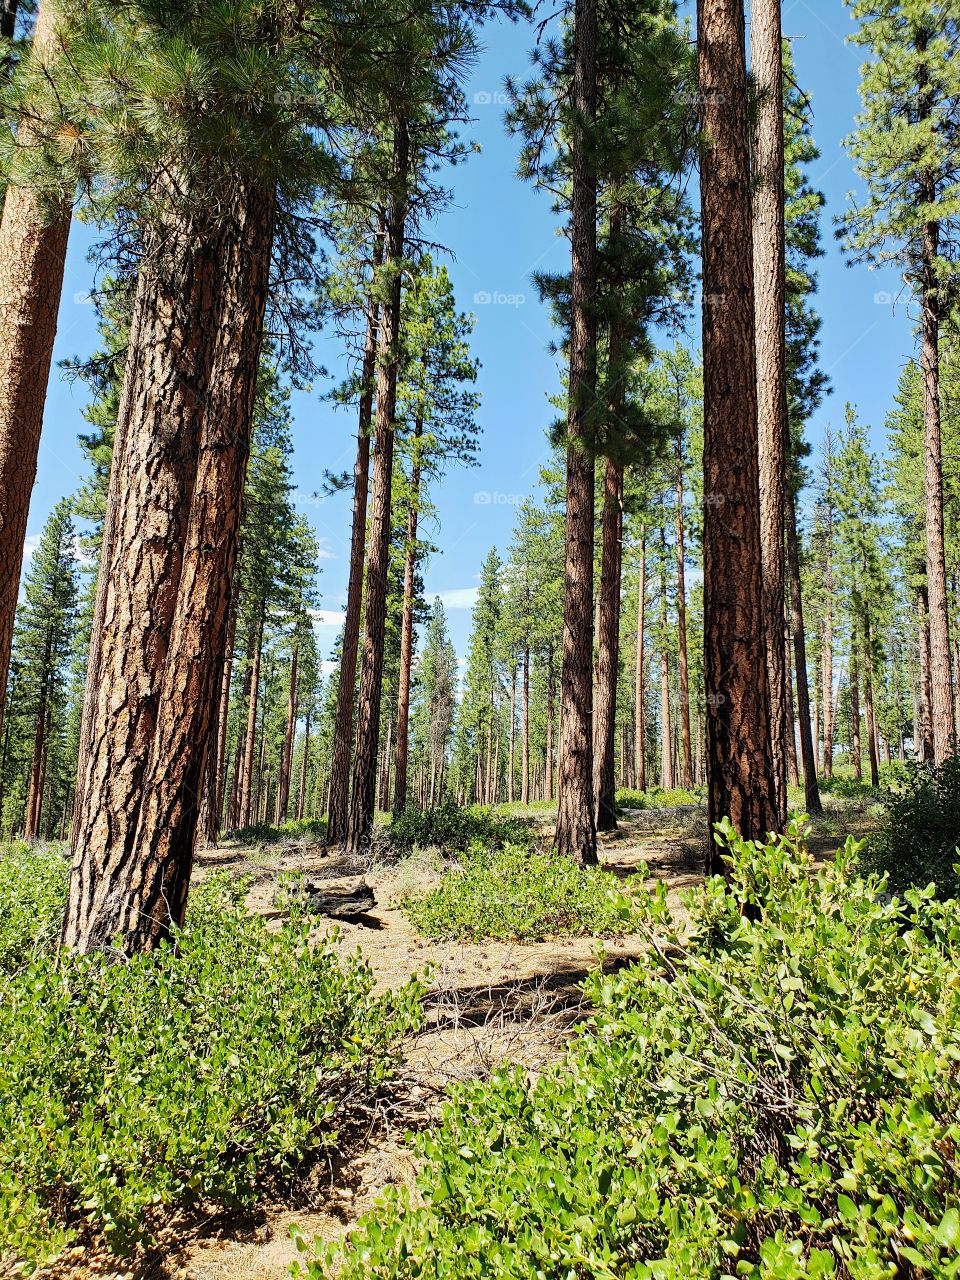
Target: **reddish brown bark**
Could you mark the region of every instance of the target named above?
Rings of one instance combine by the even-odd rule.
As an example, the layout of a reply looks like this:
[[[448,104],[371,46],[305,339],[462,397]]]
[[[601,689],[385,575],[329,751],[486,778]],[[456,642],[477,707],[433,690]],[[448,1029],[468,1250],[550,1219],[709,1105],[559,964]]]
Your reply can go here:
[[[677,507],[676,522],[677,544],[677,610],[680,696],[680,720],[682,751],[682,786],[689,789],[693,784],[692,750],[690,716],[690,692],[686,616],[685,571],[685,541],[683,505],[684,499],[682,441],[677,442]]]
[[[388,584],[392,483],[402,283],[399,265],[403,257],[406,219],[409,142],[406,124],[402,122],[395,127],[393,189],[387,227],[386,259],[393,271],[380,325],[372,492],[366,584],[366,601],[357,722],[356,750],[346,846],[355,853],[367,848],[371,839],[375,808]]]
[[[642,528],[641,533],[636,636],[636,652],[634,730],[635,786],[642,791],[646,791],[645,678],[645,618],[646,596],[646,529]]]
[[[787,572],[789,588],[790,621],[793,638],[800,751],[804,780],[806,813],[813,817],[823,813],[817,777],[816,756],[816,733],[811,730],[810,698],[806,652],[806,643],[801,590],[799,544],[794,491],[788,484],[786,496]]]
[[[362,612],[370,447],[378,337],[379,303],[372,288],[367,304],[366,330],[361,379],[356,459],[354,468],[353,507],[349,575],[333,740],[329,788],[328,842],[336,843],[344,839],[347,832],[350,771],[356,674]],[[382,228],[377,224],[372,259],[374,276],[382,260]]]
[[[620,598],[621,585],[623,498],[624,473],[622,464],[612,459],[606,459],[602,516],[600,585],[598,595],[598,616],[594,700],[594,788],[597,830],[607,832],[617,829],[615,761],[616,700],[619,666]]]
[[[757,88],[757,116],[754,137],[753,241],[756,323],[757,394],[764,626],[770,701],[771,746],[776,830],[783,830],[787,816],[788,724],[787,660],[783,615],[785,596],[784,545],[787,427],[785,300],[784,146],[781,0],[753,0],[751,7],[751,72]]]
[[[298,699],[298,650],[294,647],[291,656],[286,726],[278,785],[275,820],[278,825],[286,821],[288,811],[291,780],[294,742],[296,734]]]
[[[171,217],[141,270],[110,487],[78,777],[73,870],[64,933],[64,944],[84,951],[107,946],[118,936],[127,952],[155,947],[183,917],[193,859],[199,796],[209,744],[217,675],[223,663],[262,330],[274,216],[273,194],[239,181],[220,205],[216,226],[198,226],[189,218]]]
[[[423,432],[423,422],[419,417],[415,423],[412,443],[413,457],[410,480],[410,491],[408,504],[398,685],[398,701],[395,757],[394,808],[399,814],[406,805],[408,786],[409,732],[410,693],[413,659],[413,620],[415,600],[415,582],[421,475],[420,443]]]
[[[709,823],[728,817],[744,838],[761,838],[778,822],[770,741],[770,699],[766,657],[760,527],[756,355],[748,111],[742,0],[698,0],[698,57],[704,143],[701,160],[703,260],[704,455],[704,649]],[[707,852],[710,871],[725,870],[713,843]]]
[[[30,500],[35,479],[45,401],[57,324],[71,216],[69,203],[51,210],[35,190],[10,184],[6,190],[0,222],[0,725],[1,729]],[[56,48],[55,15],[49,0],[44,0],[39,9],[32,52],[40,62]],[[19,145],[29,147],[35,132],[28,122],[21,122],[18,133]]]

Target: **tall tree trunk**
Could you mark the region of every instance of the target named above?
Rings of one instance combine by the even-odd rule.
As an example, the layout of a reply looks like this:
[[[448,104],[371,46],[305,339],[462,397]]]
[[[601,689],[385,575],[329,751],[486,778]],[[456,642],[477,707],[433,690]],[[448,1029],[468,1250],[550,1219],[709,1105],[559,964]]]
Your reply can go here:
[[[356,853],[369,846],[374,820],[376,773],[379,742],[391,527],[391,503],[402,284],[400,266],[404,250],[407,201],[409,139],[405,120],[395,125],[391,203],[388,217],[386,259],[390,269],[389,292],[380,323],[372,493],[366,587],[366,601],[357,722],[356,752],[346,845]]]
[[[82,950],[107,947],[118,934],[129,952],[155,947],[184,916],[196,836],[197,802],[205,768],[216,682],[224,657],[273,235],[275,196],[254,183],[238,181],[219,209],[215,228],[168,226],[153,271],[148,260],[141,268],[105,527],[93,646],[78,779],[73,870],[64,931],[64,944]]]
[[[798,759],[796,747],[796,730],[794,714],[794,698],[792,665],[789,659],[789,648],[786,672],[787,746],[788,781],[790,786],[799,787],[799,774]]]
[[[693,786],[692,753],[690,718],[690,694],[686,618],[685,571],[685,546],[683,505],[684,497],[682,443],[678,439],[677,448],[678,473],[677,478],[677,510],[676,521],[677,543],[677,608],[680,692],[680,719],[682,750],[682,786],[688,789]]]
[[[833,686],[834,679],[833,664],[833,631],[832,600],[829,594],[832,590],[832,573],[827,580],[827,601],[824,613],[822,644],[822,673],[823,771],[825,779],[833,778],[834,717],[833,712],[834,693]]]
[[[596,393],[596,348],[597,198],[593,132],[596,114],[596,57],[597,23],[596,0],[574,0],[574,34],[571,226],[571,290],[567,438],[564,614],[558,783],[559,800],[555,844],[558,851],[588,865],[597,863],[596,830],[593,796],[593,662],[594,466],[589,419]]]
[[[849,686],[851,717],[851,755],[855,779],[862,779],[861,711],[860,711],[859,658],[859,637],[855,627],[852,635],[849,671]]]
[[[298,650],[294,646],[291,656],[286,725],[278,784],[276,812],[276,822],[278,826],[287,820],[289,798],[292,775],[293,753],[297,722],[298,694]]]
[[[915,748],[922,760],[930,761],[934,760],[934,747],[932,721],[932,695],[930,661],[930,638],[929,617],[926,584],[919,587],[918,598],[919,672],[920,680],[920,719],[919,730],[915,727]]]
[[[552,646],[548,646],[546,660],[546,714],[545,737],[545,799],[551,803],[554,798],[554,728],[555,702],[554,679],[554,654]]]
[[[661,706],[661,760],[660,781],[661,789],[672,790],[675,785],[673,770],[673,735],[670,700],[670,680],[669,657],[667,650],[667,595],[666,572],[666,534],[665,525],[661,523],[660,588],[660,632]]]
[[[868,615],[864,621],[864,701],[867,731],[871,786],[879,788],[879,761],[876,717],[874,700],[871,623]]]
[[[615,759],[616,737],[616,707],[619,664],[620,600],[622,558],[623,491],[624,477],[623,465],[608,457],[605,467],[604,494],[602,517],[600,588],[599,586],[594,721],[594,789],[597,831],[607,832],[617,830]]]
[[[514,664],[511,674],[510,708],[509,717],[509,743],[508,766],[508,802],[513,805],[515,798],[515,758],[517,668]]]
[[[398,706],[396,732],[394,804],[396,813],[402,812],[407,800],[408,778],[410,693],[413,657],[413,620],[415,600],[415,581],[421,476],[420,444],[423,433],[423,421],[419,416],[415,423],[412,444],[413,459],[411,471],[407,521],[398,685]]]
[[[756,355],[748,111],[742,0],[698,0],[698,57],[704,145],[700,162],[703,240],[704,471],[704,656],[707,730],[708,814],[711,825],[727,816],[744,838],[761,838],[778,823],[770,735],[770,695],[766,659],[760,525]],[[713,842],[708,849],[708,870],[722,873],[725,867]]]
[[[309,706],[306,711],[301,766],[298,790],[298,797],[296,809],[296,818],[298,822],[304,820],[305,812],[309,763],[310,734],[311,724],[311,712]]]
[[[646,772],[645,693],[645,617],[646,595],[646,529],[641,527],[637,618],[634,724],[635,784],[638,790],[645,791],[647,783]]]
[[[48,636],[45,644],[43,681],[35,721],[34,743],[29,782],[24,834],[27,841],[35,839],[39,836],[44,782],[44,760],[47,740],[48,722],[47,710],[51,637]]]
[[[362,610],[371,428],[378,342],[379,305],[373,281],[367,304],[366,330],[360,392],[356,458],[354,470],[352,526],[347,602],[341,646],[340,672],[333,735],[327,840],[331,845],[344,840],[347,833],[351,752],[353,741],[353,712]],[[375,275],[382,259],[382,226],[377,222],[372,258],[372,270]]]
[[[811,731],[810,701],[800,571],[799,541],[796,516],[795,497],[792,486],[788,485],[786,495],[787,570],[791,627],[793,638],[800,751],[804,780],[806,813],[811,816],[819,816],[823,812],[817,777],[815,739]]]
[[[529,645],[525,644],[523,654],[522,689],[522,757],[521,802],[526,806],[530,801],[530,652]]]
[[[226,764],[225,760],[230,687],[236,620],[236,611],[231,607],[223,667],[218,674],[214,713],[210,727],[211,742],[207,757],[198,822],[198,841],[201,846],[215,845],[220,831]]]
[[[763,615],[770,699],[771,741],[776,829],[783,830],[787,817],[788,724],[786,643],[783,618],[785,596],[784,541],[787,438],[786,344],[783,73],[781,19],[781,0],[753,0],[751,7],[751,70],[759,97],[754,137],[753,250],[755,289],[757,379]]]
[[[262,658],[264,619],[262,610],[257,621],[250,678],[250,684],[238,811],[238,827],[250,825],[253,815],[254,769],[255,762],[261,664]]]
[[[3,715],[30,500],[35,479],[44,408],[55,337],[71,216],[70,203],[49,210],[37,190],[10,184],[6,189],[0,226],[0,729]],[[37,17],[32,57],[41,63],[52,56],[57,46],[55,5],[43,0]],[[26,119],[18,127],[18,145],[26,150],[36,141],[35,131]],[[9,6],[4,18],[8,25],[11,7],[15,21],[15,6]]]
[[[939,385],[939,324],[940,306],[935,264],[939,241],[939,226],[935,221],[925,224],[923,240],[923,278],[921,363],[924,409],[924,465],[926,572],[928,599],[930,702],[934,762],[940,764],[953,750],[954,730],[944,529],[940,396]]]

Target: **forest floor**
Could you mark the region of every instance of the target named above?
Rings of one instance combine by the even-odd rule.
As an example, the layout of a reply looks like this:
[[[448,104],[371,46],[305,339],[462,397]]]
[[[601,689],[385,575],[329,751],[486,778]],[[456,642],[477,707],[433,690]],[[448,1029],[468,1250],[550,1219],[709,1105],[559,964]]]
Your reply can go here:
[[[434,859],[416,854],[400,860],[358,861],[307,842],[244,849],[230,843],[206,850],[199,860],[200,877],[219,869],[252,877],[248,906],[270,919],[281,917],[274,900],[278,874],[301,871],[326,888],[363,875],[375,892],[378,905],[358,921],[339,923],[335,946],[345,953],[360,951],[373,969],[379,989],[400,985],[414,974],[428,974],[424,1029],[405,1043],[401,1069],[372,1106],[361,1130],[353,1134],[345,1154],[323,1167],[316,1167],[284,1203],[265,1203],[242,1213],[193,1214],[170,1223],[149,1256],[121,1265],[111,1258],[65,1257],[44,1275],[55,1280],[283,1280],[298,1254],[289,1229],[296,1224],[306,1237],[333,1239],[349,1229],[390,1183],[414,1186],[418,1167],[408,1136],[434,1123],[451,1085],[472,1078],[484,1078],[506,1061],[537,1072],[559,1057],[586,1009],[580,983],[599,960],[612,971],[634,960],[647,945],[638,935],[615,939],[559,938],[533,944],[438,942],[422,939],[396,904],[405,895],[428,886],[438,873]],[[602,866],[620,879],[646,874],[666,881],[674,909],[680,908],[680,893],[701,880],[706,827],[703,811],[653,811],[625,814],[618,831],[601,842]],[[848,833],[857,834],[871,824],[867,807],[828,798],[827,816],[815,825],[809,847],[817,857],[827,857]]]

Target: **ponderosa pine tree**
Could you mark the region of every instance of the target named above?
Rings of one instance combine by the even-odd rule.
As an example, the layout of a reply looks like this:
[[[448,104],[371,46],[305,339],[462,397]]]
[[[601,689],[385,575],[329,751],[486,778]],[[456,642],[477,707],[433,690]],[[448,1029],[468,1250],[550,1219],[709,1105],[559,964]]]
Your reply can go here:
[[[742,0],[698,0],[698,60],[702,125],[701,184],[703,255],[704,468],[703,568],[704,578],[704,651],[709,822],[728,818],[744,838],[761,838],[776,825],[777,811],[770,744],[770,700],[766,661],[760,527],[755,320],[748,109]],[[724,869],[712,842],[707,859],[712,872]]]
[[[21,742],[16,754],[23,776],[20,791],[25,801],[22,819],[22,832],[28,841],[51,833],[51,817],[60,820],[60,813],[53,814],[47,802],[51,788],[51,746],[63,723],[78,592],[78,568],[76,558],[76,535],[70,499],[60,500],[45,524],[36,550],[30,560],[14,633],[12,665],[16,672],[15,694],[9,707],[10,719],[17,722]]]
[[[868,200],[845,215],[846,243],[858,258],[877,263],[897,263],[921,305],[921,368],[923,373],[926,572],[929,619],[929,660],[934,760],[940,764],[955,745],[950,628],[944,538],[940,373],[940,328],[947,310],[956,258],[960,181],[956,166],[956,124],[960,110],[960,12],[929,0],[848,0],[859,26],[851,39],[872,55],[861,70],[861,112],[847,145],[868,188]]]
[[[31,51],[18,68],[12,106],[17,122],[16,146],[7,167],[8,178],[0,221],[0,514],[0,733],[31,493],[33,487],[62,286],[74,188],[68,166],[62,177],[55,170],[67,139],[49,138],[35,124],[44,94],[38,92],[62,55],[57,3],[44,0],[39,9]],[[37,165],[37,151],[44,152],[42,168]],[[5,23],[16,16],[15,4]]]
[[[98,165],[105,200],[113,209],[136,204],[143,245],[110,485],[80,749],[73,841],[74,865],[63,941],[81,951],[106,946],[119,934],[131,952],[157,945],[184,914],[218,676],[222,669],[264,316],[278,211],[285,251],[304,247],[282,229],[333,167],[318,139],[329,123],[329,100],[301,91],[305,78],[350,76],[349,56],[363,56],[363,26],[318,8],[308,15],[260,3],[196,14],[104,3],[69,7],[70,54],[45,114],[57,132],[80,127],[87,145],[77,150],[78,166]],[[140,104],[143,129],[135,146],[127,145],[131,104]],[[238,81],[234,54],[249,70]]]
[[[781,0],[752,0],[750,31],[751,71],[757,96],[753,146],[753,243],[756,319],[757,395],[765,642],[770,693],[771,752],[773,771],[776,829],[784,829],[787,817],[787,741],[788,735],[787,664],[783,618],[785,590],[784,544],[788,440],[786,366],[785,228],[783,59],[781,25]]]

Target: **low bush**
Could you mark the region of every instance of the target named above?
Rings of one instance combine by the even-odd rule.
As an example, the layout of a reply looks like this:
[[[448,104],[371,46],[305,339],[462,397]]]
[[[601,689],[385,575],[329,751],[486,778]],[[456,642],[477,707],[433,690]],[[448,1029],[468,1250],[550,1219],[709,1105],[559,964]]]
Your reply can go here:
[[[69,874],[69,864],[64,852],[57,846],[31,846],[18,843],[0,849],[0,974],[10,973],[24,966],[35,956],[52,950],[60,934]]]
[[[243,886],[216,879],[193,893],[187,922],[171,946],[123,961],[108,957],[35,955],[3,984],[0,1015],[0,1272],[26,1271],[58,1252],[72,1238],[102,1238],[120,1253],[149,1238],[165,1213],[201,1200],[231,1207],[249,1201],[265,1182],[289,1179],[310,1156],[335,1146],[368,1097],[390,1073],[401,1034],[421,1023],[420,986],[414,982],[393,995],[373,996],[373,973],[359,958],[341,961],[328,944],[307,946],[308,921],[285,925],[272,932],[240,908]]]
[[[688,900],[689,922],[672,914],[663,885],[643,895],[643,925],[651,944],[649,954],[615,976],[597,973],[586,983],[596,1011],[560,1063],[537,1076],[514,1068],[460,1088],[445,1108],[440,1127],[420,1141],[424,1164],[417,1197],[393,1188],[341,1247],[318,1243],[303,1255],[308,1280],[468,1280],[495,1276],[503,1280],[794,1280],[818,1276],[862,1280],[960,1276],[960,906],[911,890],[908,913],[876,898],[882,882],[856,880],[851,845],[827,868],[816,872],[795,834],[766,846],[733,843],[731,883],[715,878]]]
[[[265,823],[252,824],[229,833],[230,838],[243,845],[254,845],[298,840],[305,837],[320,841],[325,840],[327,827],[326,819],[299,819],[276,825]]]
[[[861,860],[867,869],[887,873],[891,889],[898,893],[910,886],[921,886],[934,883],[940,897],[956,897],[960,892],[960,851],[960,756],[950,756],[941,766],[912,762],[903,766],[899,788],[886,794],[878,831],[870,836],[864,847]]]
[[[473,851],[449,869],[436,887],[421,895],[405,899],[400,906],[415,927],[428,937],[478,941],[488,939],[535,941],[551,936],[610,936],[624,932],[630,921],[630,900],[620,892],[616,878],[596,867],[582,868],[564,856],[508,846],[491,854]]]
[[[474,845],[488,850],[499,849],[508,844],[529,848],[536,842],[535,832],[528,822],[519,817],[499,814],[486,807],[477,806],[463,807],[452,804],[445,804],[424,810],[409,807],[393,818],[389,830],[390,843],[397,850],[406,851],[415,847],[440,849],[445,852],[462,852]]]
[[[703,797],[695,792],[680,788],[665,790],[653,788],[647,791],[642,791],[631,789],[618,789],[615,795],[616,803],[619,810],[636,809],[658,809],[700,804]]]

